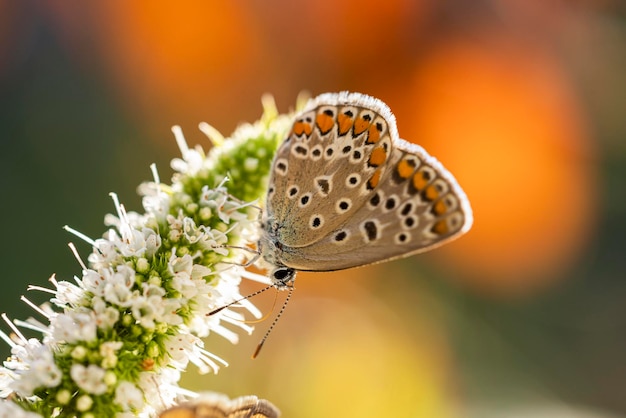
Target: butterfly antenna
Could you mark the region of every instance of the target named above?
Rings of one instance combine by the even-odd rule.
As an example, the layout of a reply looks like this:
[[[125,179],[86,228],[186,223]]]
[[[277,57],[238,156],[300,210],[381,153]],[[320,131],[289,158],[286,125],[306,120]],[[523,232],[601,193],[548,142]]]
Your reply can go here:
[[[229,303],[214,310],[206,314],[206,316],[211,316],[218,313],[223,310],[227,308],[244,300],[251,298],[260,294],[274,287],[274,285],[268,285],[266,287],[256,291],[248,295]]]
[[[294,288],[290,286],[288,293],[284,302],[281,308],[276,317],[257,346],[255,351],[252,356],[252,359],[255,359],[259,354],[263,346],[269,335],[275,326],[282,315],[292,295]]]

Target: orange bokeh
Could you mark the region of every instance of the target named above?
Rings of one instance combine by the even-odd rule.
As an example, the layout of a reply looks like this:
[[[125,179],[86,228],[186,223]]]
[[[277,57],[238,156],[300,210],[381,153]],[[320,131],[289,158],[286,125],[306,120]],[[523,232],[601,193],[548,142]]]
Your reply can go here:
[[[311,23],[310,32],[304,35],[313,47],[318,46],[316,54],[326,59],[332,59],[337,70],[350,71],[349,76],[353,77],[361,69],[370,70],[361,72],[361,76],[376,76],[380,69],[391,64],[390,60],[395,63],[408,52],[412,53],[411,43],[416,35],[424,26],[423,20],[429,15],[430,3],[425,1],[405,0],[390,0],[382,2],[375,0],[347,0],[342,2],[324,1],[310,2],[305,9],[308,14],[307,18]]]
[[[508,41],[468,42],[464,40],[449,40],[435,46],[416,71],[401,108],[396,109],[401,135],[422,145],[441,160],[456,176],[468,195],[475,213],[475,224],[470,234],[437,253],[455,261],[457,267],[465,271],[470,284],[491,292],[526,293],[559,277],[585,246],[595,219],[598,196],[596,166],[584,115],[572,86],[556,61],[540,50],[528,48],[523,43]]]
[[[276,72],[273,60],[257,21],[245,4],[234,2],[194,2],[188,5],[145,2],[123,2],[115,0],[88,4],[89,14],[64,3],[52,3],[48,5],[63,37],[65,45],[71,49],[73,58],[82,63],[93,58],[93,48],[98,53],[102,68],[129,114],[150,122],[155,132],[164,130],[164,126],[153,126],[156,119],[167,127],[173,124],[195,126],[209,116],[222,127],[233,128],[235,124],[246,118],[246,112],[253,117],[260,113],[258,101],[267,88],[263,80]],[[250,109],[242,107],[242,94],[250,97]],[[77,38],[78,33],[83,33],[84,39]]]

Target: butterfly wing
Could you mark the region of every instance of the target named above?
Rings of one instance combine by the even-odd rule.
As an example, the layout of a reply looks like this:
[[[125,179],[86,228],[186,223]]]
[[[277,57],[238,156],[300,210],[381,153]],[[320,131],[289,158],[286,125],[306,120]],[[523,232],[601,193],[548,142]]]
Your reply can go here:
[[[265,229],[272,231],[273,236],[281,245],[289,247],[304,247],[320,241],[331,231],[346,223],[358,210],[369,191],[367,183],[372,177],[379,178],[384,171],[384,156],[392,147],[392,137],[387,120],[373,110],[360,104],[352,105],[349,97],[343,97],[342,106],[337,105],[337,95],[322,95],[308,106],[295,121],[291,131],[278,150],[273,163],[268,189]],[[359,95],[364,100],[373,100]]]
[[[406,256],[431,249],[459,236],[471,227],[472,215],[468,200],[452,175],[436,160],[420,147],[399,138],[393,114],[385,104],[376,99],[356,93],[324,94],[315,99],[296,122],[288,139],[281,147],[275,161],[270,187],[274,192],[268,197],[268,215],[273,226],[270,234],[280,250],[279,261],[286,266],[299,270],[324,271],[349,268]],[[321,148],[322,158],[316,161],[311,155],[305,158],[301,146],[309,151]],[[289,169],[281,176],[280,162],[286,162]],[[329,158],[324,158],[327,149],[334,149]]]

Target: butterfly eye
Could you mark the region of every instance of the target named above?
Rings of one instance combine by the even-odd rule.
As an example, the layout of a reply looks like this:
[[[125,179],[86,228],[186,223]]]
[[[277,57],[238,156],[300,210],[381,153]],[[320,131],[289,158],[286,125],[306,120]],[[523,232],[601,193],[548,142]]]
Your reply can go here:
[[[278,267],[272,271],[271,276],[275,283],[276,284],[281,284],[287,286],[289,283],[295,276],[296,271],[294,269],[286,267]]]

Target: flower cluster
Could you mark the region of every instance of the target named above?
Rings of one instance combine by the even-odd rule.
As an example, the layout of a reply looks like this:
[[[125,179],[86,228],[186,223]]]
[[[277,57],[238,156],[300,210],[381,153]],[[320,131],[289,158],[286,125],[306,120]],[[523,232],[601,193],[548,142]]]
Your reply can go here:
[[[254,254],[249,245],[256,243],[259,211],[256,202],[263,196],[273,153],[290,124],[290,116],[279,116],[271,100],[265,99],[263,117],[253,125],[242,125],[227,140],[207,124],[200,126],[216,146],[206,155],[201,147],[189,148],[179,127],[173,129],[183,157],[171,161],[175,173],[171,185],[162,184],[153,166],[154,181],[139,186],[145,213],[127,212],[114,194],[115,215],[108,215],[104,222],[111,228],[99,239],[93,240],[68,228],[73,233],[91,243],[93,250],[85,264],[74,249],[83,273],[70,282],[51,278],[52,289],[30,287],[51,293],[50,303],[38,307],[26,300],[45,320],[12,321],[3,316],[12,331],[11,337],[0,331],[0,335],[11,347],[11,356],[0,370],[0,417],[73,416],[88,417],[112,416],[124,417],[149,415],[172,404],[175,399],[186,392],[177,385],[181,373],[191,361],[203,372],[216,372],[225,361],[203,348],[202,338],[214,332],[236,344],[238,328],[251,333],[251,328],[244,323],[244,312],[260,317],[258,310],[247,300],[211,315],[213,311],[241,297],[238,287],[242,277],[267,282],[265,278],[246,271],[241,265]],[[19,328],[35,329],[43,334],[42,340],[25,338]]]

